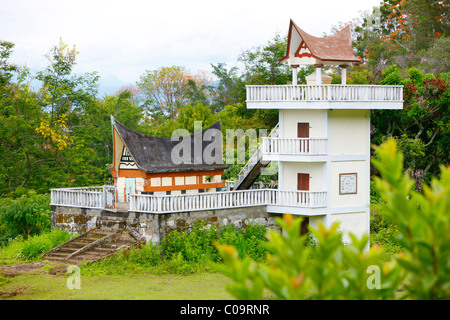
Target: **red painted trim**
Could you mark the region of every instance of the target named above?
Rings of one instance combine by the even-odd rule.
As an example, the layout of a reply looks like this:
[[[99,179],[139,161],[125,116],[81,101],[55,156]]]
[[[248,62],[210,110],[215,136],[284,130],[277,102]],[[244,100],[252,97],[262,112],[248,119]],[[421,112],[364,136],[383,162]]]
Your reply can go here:
[[[220,188],[224,187],[225,183],[225,179],[220,182],[214,183],[202,183],[186,185],[178,185],[164,186],[152,187],[148,185],[148,184],[144,186],[144,191],[149,192],[171,191],[186,190],[211,189],[209,188]]]

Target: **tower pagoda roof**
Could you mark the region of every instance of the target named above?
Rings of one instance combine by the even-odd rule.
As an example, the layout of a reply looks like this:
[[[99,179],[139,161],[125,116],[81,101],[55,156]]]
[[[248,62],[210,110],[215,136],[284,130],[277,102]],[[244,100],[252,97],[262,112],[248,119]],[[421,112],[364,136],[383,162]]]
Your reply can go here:
[[[350,29],[348,26],[333,35],[324,37],[316,37],[307,33],[297,26],[291,18],[289,29],[287,50],[286,55],[281,61],[287,61],[291,65],[312,65],[316,64],[337,65],[349,65],[361,61],[354,55],[353,50]]]

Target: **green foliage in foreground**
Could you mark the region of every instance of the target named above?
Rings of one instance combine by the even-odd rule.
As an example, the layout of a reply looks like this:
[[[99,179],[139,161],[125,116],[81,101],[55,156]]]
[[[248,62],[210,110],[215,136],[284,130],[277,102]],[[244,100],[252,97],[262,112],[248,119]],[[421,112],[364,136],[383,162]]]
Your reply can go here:
[[[395,238],[402,247],[402,252],[398,254],[389,262],[383,262],[383,248],[374,246],[367,250],[368,238],[363,236],[360,240],[351,234],[352,243],[345,246],[340,245],[340,237],[337,231],[338,225],[334,224],[328,230],[321,224],[318,229],[312,231],[317,240],[315,246],[304,246],[305,237],[298,234],[300,219],[294,220],[288,215],[277,221],[284,231],[281,233],[269,231],[270,240],[268,244],[271,254],[267,264],[260,264],[247,257],[243,259],[239,258],[236,250],[232,246],[218,245],[219,250],[227,265],[221,268],[222,272],[235,282],[227,288],[237,299],[262,299],[264,291],[268,291],[277,299],[450,299],[450,227],[448,211],[450,213],[450,168],[441,167],[440,179],[433,178],[430,186],[423,185],[423,194],[414,191],[414,183],[403,171],[403,154],[397,150],[397,143],[393,140],[389,140],[377,149],[378,160],[372,161],[382,176],[374,178],[379,194],[386,203],[386,217],[396,227]]]
[[[376,150],[380,159],[372,161],[381,173],[381,177],[373,177],[382,197],[386,202],[386,216],[398,229],[397,241],[403,248],[402,253],[397,256],[396,260],[402,269],[408,273],[409,279],[406,291],[409,297],[419,299],[450,299],[450,265],[449,261],[450,251],[450,189],[450,167],[441,166],[441,172],[440,179],[433,178],[429,186],[422,184],[423,193],[414,191],[414,183],[407,174],[403,174],[403,154],[397,151],[397,145],[393,141],[389,141]]]

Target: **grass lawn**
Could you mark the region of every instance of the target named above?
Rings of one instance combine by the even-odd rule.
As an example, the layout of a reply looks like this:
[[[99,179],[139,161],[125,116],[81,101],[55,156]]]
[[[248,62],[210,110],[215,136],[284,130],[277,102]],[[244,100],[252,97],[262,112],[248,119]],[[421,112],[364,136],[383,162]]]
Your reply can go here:
[[[83,270],[81,269],[80,283],[81,289],[69,289],[67,285],[68,275],[64,267],[50,268],[42,263],[24,264],[17,268],[9,266],[4,266],[2,272],[6,276],[0,276],[0,299],[31,300],[160,300],[228,300],[233,298],[226,290],[226,285],[232,281],[220,273],[199,273],[188,275],[178,275],[174,274],[160,275],[145,274],[137,275],[83,275]]]

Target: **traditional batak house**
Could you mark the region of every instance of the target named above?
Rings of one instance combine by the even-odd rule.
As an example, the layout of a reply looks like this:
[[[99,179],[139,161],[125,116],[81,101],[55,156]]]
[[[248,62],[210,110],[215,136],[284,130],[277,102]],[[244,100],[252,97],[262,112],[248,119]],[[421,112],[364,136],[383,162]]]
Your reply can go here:
[[[222,142],[219,122],[204,130],[178,139],[154,137],[139,133],[126,127],[111,116],[114,148],[113,165],[109,170],[114,178],[118,202],[128,202],[127,197],[131,194],[166,195],[177,194],[187,194],[217,191],[222,189],[226,183],[221,176],[227,167],[222,161]],[[184,158],[185,161],[177,161],[181,158],[179,153],[174,154],[174,151],[184,152],[188,154],[188,158]],[[184,140],[188,144],[181,145]],[[209,158],[217,161],[208,161]]]
[[[346,67],[360,61],[353,53],[351,35],[348,27],[333,35],[321,38],[310,35],[301,29],[291,20],[289,25],[288,40],[286,55],[283,60],[293,68],[292,85],[278,86],[247,86],[247,107],[251,109],[279,109],[278,137],[268,137],[263,139],[261,161],[278,161],[278,189],[283,190],[294,190],[299,191],[295,205],[268,205],[268,212],[297,214],[305,217],[305,224],[310,223],[316,225],[321,220],[327,228],[333,223],[339,221],[343,234],[351,232],[359,236],[370,231],[370,109],[403,109],[402,86],[346,85]],[[297,85],[297,68],[301,65],[314,65],[316,71],[307,78],[307,85]],[[341,84],[331,84],[331,78],[322,71],[324,66],[340,66],[342,80]]]

